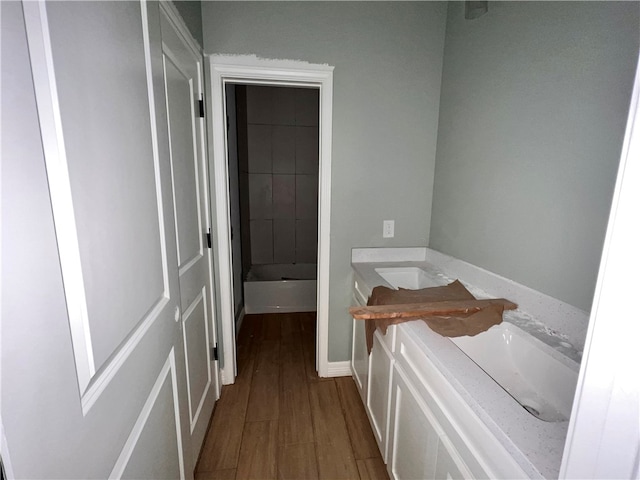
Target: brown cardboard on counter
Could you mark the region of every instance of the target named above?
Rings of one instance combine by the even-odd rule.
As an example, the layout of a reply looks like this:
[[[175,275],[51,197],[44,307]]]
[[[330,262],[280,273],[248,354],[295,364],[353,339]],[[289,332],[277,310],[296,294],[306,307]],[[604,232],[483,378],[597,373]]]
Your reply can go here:
[[[450,316],[431,316],[420,319],[426,323],[433,331],[447,337],[474,336],[502,322],[503,304],[487,304],[479,310],[468,313],[463,313]],[[367,303],[368,306],[383,305],[393,305],[461,300],[476,300],[474,296],[457,280],[446,286],[427,288],[418,290],[400,289],[396,290],[382,286],[375,287]],[[385,335],[389,325],[415,320],[403,318],[386,318],[382,319],[371,319],[365,320],[367,347],[369,354],[372,348],[374,331],[378,326]]]

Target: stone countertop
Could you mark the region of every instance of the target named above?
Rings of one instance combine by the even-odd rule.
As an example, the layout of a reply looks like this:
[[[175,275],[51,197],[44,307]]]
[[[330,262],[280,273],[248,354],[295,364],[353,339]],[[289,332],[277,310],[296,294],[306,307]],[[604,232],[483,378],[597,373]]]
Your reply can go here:
[[[520,307],[504,319],[527,331],[570,358],[579,360],[581,351],[572,345],[581,345],[580,332],[586,330],[587,314],[556,300],[474,266],[432,250],[421,248],[399,248],[353,249],[352,264],[357,295],[364,304],[372,289],[377,285],[391,286],[376,272],[376,268],[402,267],[416,267],[425,271],[434,283],[445,285],[458,278],[477,298],[503,297],[518,303]],[[397,325],[414,339],[469,406],[496,437],[530,478],[558,478],[568,425],[568,421],[558,422],[545,422],[531,415],[450,340],[435,333],[423,322],[408,322]],[[568,326],[564,333],[557,328],[563,325],[561,317],[564,313],[566,322],[579,324]],[[541,322],[540,315],[550,322]],[[471,277],[475,284],[468,283]]]

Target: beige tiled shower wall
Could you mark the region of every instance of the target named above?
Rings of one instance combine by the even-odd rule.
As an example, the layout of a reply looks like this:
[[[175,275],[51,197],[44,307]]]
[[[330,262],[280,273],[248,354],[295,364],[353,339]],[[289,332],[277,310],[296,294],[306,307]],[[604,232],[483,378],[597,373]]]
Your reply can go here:
[[[251,264],[316,263],[317,250],[319,144],[318,122],[319,116],[319,97],[317,89],[254,86],[247,86],[246,91],[246,104],[248,160],[246,170],[240,173],[246,176],[249,193]]]

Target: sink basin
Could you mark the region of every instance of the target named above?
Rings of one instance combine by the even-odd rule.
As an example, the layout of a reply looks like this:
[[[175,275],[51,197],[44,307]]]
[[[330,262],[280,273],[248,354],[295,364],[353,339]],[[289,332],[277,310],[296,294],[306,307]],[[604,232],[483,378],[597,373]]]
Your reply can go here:
[[[430,276],[422,269],[415,267],[391,267],[389,268],[375,268],[375,270],[384,280],[395,288],[417,289],[440,286],[443,285]]]
[[[568,421],[570,415],[578,377],[579,365],[539,340],[513,325],[505,322],[473,337],[464,336],[449,339],[456,345],[531,414],[542,420],[552,422]]]

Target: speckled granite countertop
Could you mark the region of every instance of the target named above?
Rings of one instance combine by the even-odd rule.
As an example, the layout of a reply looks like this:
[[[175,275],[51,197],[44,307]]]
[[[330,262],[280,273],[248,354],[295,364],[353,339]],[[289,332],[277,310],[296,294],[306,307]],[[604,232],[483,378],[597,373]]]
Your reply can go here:
[[[505,313],[504,320],[514,324],[579,363],[588,321],[586,313],[552,298],[470,264],[427,248],[413,248],[378,248],[352,249],[352,263],[357,294],[366,302],[372,288],[378,285],[390,286],[374,269],[392,267],[417,267],[423,269],[434,282],[444,286],[457,278],[478,298],[503,297],[518,303],[519,309]],[[452,342],[430,330],[424,322],[406,322],[396,328],[406,329],[464,400],[485,424],[530,478],[557,478],[562,457],[568,422],[547,422],[537,419],[525,410]]]

